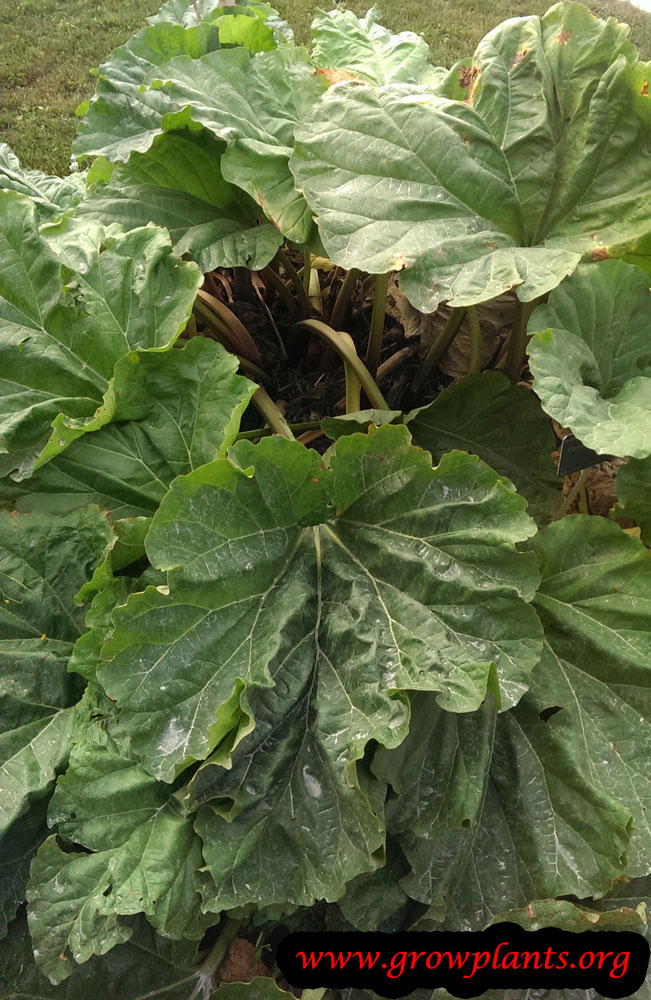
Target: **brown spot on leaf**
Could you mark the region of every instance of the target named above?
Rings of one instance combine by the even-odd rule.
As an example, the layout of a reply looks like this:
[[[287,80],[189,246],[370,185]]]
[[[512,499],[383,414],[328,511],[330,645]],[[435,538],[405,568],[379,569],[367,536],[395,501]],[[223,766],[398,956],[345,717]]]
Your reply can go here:
[[[460,87],[465,89],[471,85],[473,79],[472,74],[472,67],[462,66],[459,70],[458,74]]]
[[[343,81],[352,80],[359,80],[359,77],[358,77],[346,70],[333,69],[329,68],[318,68],[314,71],[314,75],[324,76],[330,85]]]
[[[569,28],[568,30],[561,32],[556,36],[556,40],[561,46],[565,46],[572,35],[572,32]]]
[[[649,96],[649,81],[645,80],[641,89],[641,96]]]
[[[398,271],[402,270],[407,267],[407,259],[404,254],[399,252],[394,257],[390,270]]]
[[[527,53],[528,49],[524,48],[517,52],[513,62],[512,67],[518,65],[523,59]]]
[[[600,246],[595,249],[592,253],[590,257],[591,261],[599,261],[604,260],[609,258],[608,248],[604,246]]]
[[[469,67],[463,65],[459,70],[459,84],[462,89],[469,89],[469,94],[464,103],[471,105],[476,84],[478,78],[480,73],[480,68],[474,65]]]

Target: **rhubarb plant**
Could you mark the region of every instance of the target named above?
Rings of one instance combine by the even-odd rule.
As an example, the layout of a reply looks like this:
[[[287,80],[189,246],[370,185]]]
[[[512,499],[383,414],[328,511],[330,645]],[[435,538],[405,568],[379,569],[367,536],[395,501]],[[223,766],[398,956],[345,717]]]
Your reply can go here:
[[[82,109],[71,176],[51,178],[0,153],[0,1000],[83,998],[184,1000],[289,1000],[275,963],[277,943],[291,930],[478,930],[500,921],[570,930],[625,928],[645,933],[651,859],[651,561],[649,557],[649,288],[648,71],[620,25],[569,2],[498,26],[466,60],[435,68],[422,37],[383,28],[375,8],[361,18],[341,9],[315,15],[312,47],[300,48],[274,9],[258,1],[170,0],[98,70],[96,96]],[[611,458],[609,504],[591,511],[582,468],[603,469]],[[567,431],[581,452],[572,480],[558,475],[553,460]],[[336,990],[341,1000],[373,1000],[369,990]],[[567,1000],[591,1000],[591,993],[553,991]],[[231,972],[238,947],[250,957]]]

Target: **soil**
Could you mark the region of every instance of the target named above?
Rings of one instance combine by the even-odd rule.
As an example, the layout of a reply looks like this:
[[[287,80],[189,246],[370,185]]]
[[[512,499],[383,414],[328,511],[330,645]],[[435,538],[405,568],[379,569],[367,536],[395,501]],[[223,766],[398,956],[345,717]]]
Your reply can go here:
[[[256,960],[254,944],[243,938],[237,938],[231,944],[228,952],[218,971],[218,980],[225,983],[242,982],[247,983],[257,976],[270,976],[270,972],[266,965],[261,961]]]
[[[268,392],[289,423],[319,422],[325,417],[343,414],[345,407],[345,380],[342,362],[335,352],[317,336],[294,328],[302,315],[290,312],[287,303],[278,298],[264,272],[219,269],[206,277],[205,290],[221,299],[246,327],[260,352],[260,366],[269,379]],[[382,351],[376,380],[390,408],[406,410],[427,404],[468,368],[469,340],[463,326],[432,377],[416,397],[410,389],[428,349],[449,314],[449,306],[442,305],[435,315],[425,315],[412,308],[393,281],[389,282]],[[616,501],[615,477],[624,459],[612,459],[590,469],[573,501],[563,515],[580,512],[606,517]],[[514,295],[510,293],[479,307],[487,354],[481,362],[488,365],[498,357],[513,315]],[[373,304],[373,279],[358,279],[344,323],[361,359],[365,358]],[[322,296],[322,315],[314,314],[327,322],[345,273],[328,262],[319,274]],[[249,432],[261,426],[261,418],[253,406],[244,415],[240,430]],[[311,433],[304,441],[322,452],[329,444],[328,439]],[[567,497],[579,478],[579,472],[564,478],[563,497]],[[569,430],[552,421],[559,444]],[[289,254],[293,265],[298,271],[304,262],[300,256]],[[520,380],[530,387],[532,379],[526,368]],[[362,393],[361,408],[370,406]],[[200,324],[197,332],[208,333]]]
[[[292,329],[301,318],[298,313],[291,315],[285,304],[273,296],[273,292],[258,272],[254,279],[265,304],[254,297],[238,298],[235,291],[242,289],[233,280],[233,272],[220,269],[205,285],[206,290],[219,296],[247,328],[262,355],[260,366],[270,379],[269,393],[290,423],[313,421],[343,413],[345,408],[345,379],[342,363],[335,353],[317,336]],[[409,388],[420,366],[421,341],[410,331],[406,331],[399,318],[388,313],[385,318],[384,337],[377,382],[391,408],[407,409],[416,404],[410,397]],[[360,357],[365,357],[372,309],[372,295],[366,291],[364,282],[359,280],[349,306],[345,328],[353,339]],[[344,275],[340,268],[329,273],[320,272],[323,295],[323,318],[327,321]],[[438,372],[434,383],[426,386],[416,402],[421,405],[433,399],[451,379]],[[242,431],[251,430],[260,425],[260,417],[251,407],[244,416]],[[270,311],[285,349],[284,354],[269,318]],[[300,266],[303,260],[294,259],[295,266]],[[362,407],[370,405],[362,398]]]

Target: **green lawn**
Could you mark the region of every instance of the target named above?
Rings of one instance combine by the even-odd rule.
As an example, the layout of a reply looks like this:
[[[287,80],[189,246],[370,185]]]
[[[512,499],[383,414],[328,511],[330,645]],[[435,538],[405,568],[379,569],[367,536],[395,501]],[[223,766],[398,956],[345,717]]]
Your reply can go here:
[[[145,17],[160,5],[156,0],[0,0],[0,141],[8,142],[25,164],[53,173],[67,173],[70,146],[75,128],[74,108],[95,89],[90,70],[142,25]],[[435,63],[446,65],[471,52],[482,35],[505,17],[544,12],[550,4],[543,0],[411,0],[377,0],[386,24],[394,30],[410,29],[422,33],[430,44]],[[651,53],[651,16],[621,0],[587,0],[587,5],[599,16],[613,15],[631,24],[631,37],[647,59]],[[312,13],[318,6],[330,7],[329,0],[276,0],[281,14],[291,23],[299,40],[307,42]],[[347,0],[346,5],[363,14],[372,0]]]

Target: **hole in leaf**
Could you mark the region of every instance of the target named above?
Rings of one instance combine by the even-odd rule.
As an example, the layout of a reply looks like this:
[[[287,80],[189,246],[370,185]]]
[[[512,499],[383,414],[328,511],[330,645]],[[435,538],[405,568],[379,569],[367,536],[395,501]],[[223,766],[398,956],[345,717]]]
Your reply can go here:
[[[105,890],[104,889],[103,896],[107,898],[110,894],[112,890],[112,885],[109,884]]]
[[[557,713],[561,711],[561,706],[552,706],[545,709],[539,713],[539,718],[545,723],[549,721],[549,719]]]

